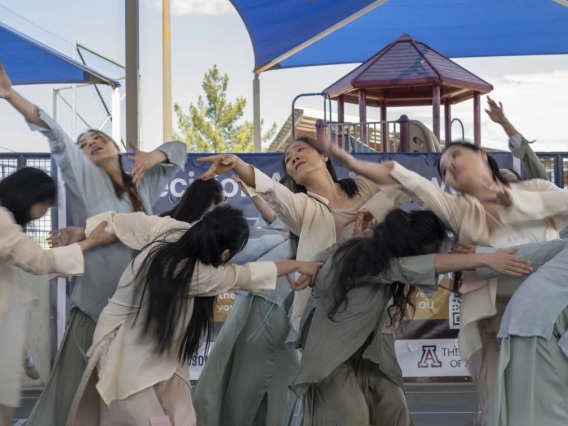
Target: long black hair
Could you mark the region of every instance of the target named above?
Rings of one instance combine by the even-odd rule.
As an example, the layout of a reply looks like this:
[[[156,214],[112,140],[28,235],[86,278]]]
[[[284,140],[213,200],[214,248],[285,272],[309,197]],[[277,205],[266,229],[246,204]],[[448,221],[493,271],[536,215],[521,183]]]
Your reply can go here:
[[[121,185],[119,182],[115,181],[111,175],[108,176],[111,180],[116,196],[120,199],[125,192],[127,194],[133,207],[133,211],[144,211],[143,204],[139,196],[136,186],[133,181],[132,176],[125,171],[123,163],[123,158],[120,154],[120,149],[118,144],[108,135],[104,132],[97,129],[89,129],[78,135],[77,144],[83,136],[89,133],[94,133],[107,139],[114,144],[119,152],[118,159],[121,175],[124,185]]]
[[[174,242],[159,241],[143,249],[149,254],[135,275],[135,283],[141,287],[139,313],[143,303],[149,307],[143,319],[143,335],[150,335],[155,342],[157,352],[162,353],[173,348],[178,327],[186,318],[191,284],[197,262],[216,267],[221,266],[224,262],[220,256],[228,249],[231,257],[243,248],[249,238],[249,227],[242,211],[226,205],[215,208],[203,215],[202,219],[193,225],[179,240]],[[191,318],[184,332],[182,341],[178,354],[180,360],[189,360],[199,347],[202,335],[208,343],[212,334],[213,313],[212,306],[199,303],[199,297],[195,297]]]
[[[434,252],[442,242],[445,236],[445,227],[438,217],[432,212],[427,210],[415,211],[408,213],[400,209],[395,209],[388,214],[383,222],[373,230],[372,235],[353,238],[346,241],[335,253],[332,261],[337,265],[338,273],[333,290],[334,304],[328,313],[328,317],[332,320],[337,312],[346,310],[348,303],[348,293],[355,287],[354,278],[372,275],[377,275],[391,268],[391,262],[398,258],[425,254]],[[393,301],[388,310],[388,315],[391,323],[401,320],[405,315],[406,311],[409,306],[414,309],[412,298],[414,287],[405,285],[405,283],[395,282],[388,288]]]
[[[53,205],[56,199],[56,185],[52,178],[46,173],[40,169],[29,167],[23,167],[9,175],[0,181],[0,204],[12,213],[17,224],[24,227],[31,221],[31,209],[34,204],[39,203],[43,203]]]
[[[191,223],[200,218],[206,210],[213,205],[217,205],[223,202],[224,193],[222,185],[215,179],[204,180],[198,179],[191,183],[186,189],[182,197],[176,206],[169,211],[163,213],[159,216],[169,216],[177,220]]]
[[[314,139],[307,136],[298,136],[286,149],[282,158],[282,163],[284,170],[285,176],[288,177],[288,186],[294,193],[307,193],[307,189],[303,186],[298,184],[294,180],[286,171],[285,155],[288,148],[290,146],[295,142],[303,142],[309,145],[314,149],[321,154],[326,154],[318,149],[316,142]],[[337,174],[330,157],[326,163],[326,167],[333,181],[337,183],[349,198],[355,197],[360,192],[354,180],[350,178],[340,179],[337,178]]]
[[[474,144],[465,142],[452,142],[447,144],[444,149],[438,160],[437,165],[439,175],[443,178],[443,175],[441,169],[441,159],[445,152],[451,148],[457,146],[463,147],[471,150],[477,153],[485,152],[487,159],[488,165],[492,174],[492,177],[495,182],[499,182],[507,187],[511,186],[510,185],[509,181],[501,174],[499,166],[495,159],[490,156],[484,149]]]

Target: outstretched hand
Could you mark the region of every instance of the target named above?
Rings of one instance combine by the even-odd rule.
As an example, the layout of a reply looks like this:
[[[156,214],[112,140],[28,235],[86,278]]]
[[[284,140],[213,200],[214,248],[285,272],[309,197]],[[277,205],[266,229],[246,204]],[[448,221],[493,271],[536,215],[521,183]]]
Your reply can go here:
[[[164,152],[157,150],[150,152],[141,151],[136,145],[129,143],[128,148],[134,153],[126,158],[133,163],[133,167],[130,171],[134,185],[138,186],[146,173],[156,165],[164,162],[167,158]]]
[[[501,102],[499,102],[499,105],[488,96],[487,99],[489,110],[485,108],[485,111],[493,122],[501,124],[507,120],[505,116],[503,107]]]
[[[490,202],[498,204],[505,207],[510,207],[513,203],[513,199],[511,191],[503,185],[497,185],[497,183],[492,180],[485,180],[483,183],[483,187],[486,191],[486,194],[484,196],[480,197],[480,201],[485,202]]]
[[[238,157],[232,154],[219,154],[215,155],[208,156],[204,157],[201,157],[196,160],[199,162],[207,162],[212,164],[207,171],[203,175],[200,179],[207,180],[213,178],[220,174],[222,174],[234,169],[238,161]]]
[[[0,98],[6,98],[8,97],[10,93],[12,88],[12,84],[11,81],[6,72],[4,66],[2,62],[0,62]]]
[[[354,223],[353,234],[354,235],[361,231],[365,231],[368,227],[370,223],[375,219],[368,209],[362,208],[350,219],[343,224],[344,228]]]
[[[532,267],[529,260],[515,256],[513,255],[517,252],[517,248],[510,248],[498,252],[489,254],[487,263],[489,268],[493,269],[494,271],[513,276],[520,276],[528,274],[532,272]]]
[[[85,227],[66,227],[64,228],[58,229],[50,231],[49,235],[47,239],[48,244],[50,248],[65,246],[81,241],[85,239]]]
[[[309,286],[313,286],[316,277],[323,264],[324,263],[319,262],[315,262],[300,262],[300,275],[297,280],[293,280],[289,274],[286,277],[290,285],[293,290],[298,291],[306,288]]]

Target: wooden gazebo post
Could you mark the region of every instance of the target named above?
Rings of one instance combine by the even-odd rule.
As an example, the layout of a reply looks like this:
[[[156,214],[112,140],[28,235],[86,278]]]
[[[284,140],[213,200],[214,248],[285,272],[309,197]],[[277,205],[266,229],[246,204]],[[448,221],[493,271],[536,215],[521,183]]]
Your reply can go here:
[[[440,86],[436,84],[433,88],[433,97],[432,101],[433,109],[433,132],[438,140],[440,140],[440,101],[441,103],[440,96]]]
[[[480,147],[481,143],[481,118],[480,109],[481,111],[480,93],[476,91],[473,96],[474,106],[474,144]]]
[[[339,96],[337,101],[338,113],[338,121],[339,123],[343,123],[345,122],[344,111],[345,104],[343,95],[342,95],[340,96]],[[342,126],[338,126],[337,129],[338,134],[337,135],[337,143],[339,147],[343,147],[342,134],[343,133]]]
[[[359,111],[359,115],[360,123],[366,123],[367,121],[366,98],[366,94],[364,90],[360,89],[358,91]],[[363,144],[368,145],[367,130],[366,125],[362,125],[361,130],[361,140]]]
[[[388,123],[384,123],[387,121],[387,99],[382,99],[380,103],[380,119],[382,123],[381,128],[381,144],[383,152],[389,152],[389,134]]]
[[[444,110],[445,132],[445,145],[449,144],[452,140],[451,131],[451,99],[447,98],[444,102]]]

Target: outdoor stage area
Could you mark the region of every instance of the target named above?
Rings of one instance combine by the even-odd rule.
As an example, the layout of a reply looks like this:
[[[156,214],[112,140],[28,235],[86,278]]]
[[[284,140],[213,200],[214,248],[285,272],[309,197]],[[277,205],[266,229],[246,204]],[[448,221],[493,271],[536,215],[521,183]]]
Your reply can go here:
[[[475,407],[475,394],[472,383],[466,384],[410,384],[406,386],[406,393],[407,399],[415,426],[472,426]],[[14,418],[14,426],[25,426],[25,420],[29,414],[39,395],[40,391],[24,391],[21,408],[17,409]]]

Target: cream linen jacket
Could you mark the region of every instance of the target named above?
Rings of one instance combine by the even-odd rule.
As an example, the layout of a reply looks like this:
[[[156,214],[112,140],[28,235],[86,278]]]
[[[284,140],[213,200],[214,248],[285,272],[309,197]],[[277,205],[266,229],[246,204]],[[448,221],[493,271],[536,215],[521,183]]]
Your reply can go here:
[[[34,275],[41,275],[51,273],[58,273],[68,275],[76,275],[84,273],[84,260],[82,252],[78,244],[47,250],[42,249],[38,244],[25,234],[22,228],[16,224],[12,215],[7,209],[0,207],[0,324],[2,324],[2,319],[10,305],[14,292],[14,286],[19,285],[15,281],[12,268],[16,267]]]
[[[145,261],[147,251],[142,251],[124,271],[115,293],[101,314],[94,333],[93,344],[88,353],[89,357],[95,356],[105,357],[98,365],[98,379],[96,387],[102,399],[107,405],[116,400],[122,400],[140,391],[170,378],[177,373],[189,384],[188,367],[185,363],[180,363],[178,356],[179,345],[169,352],[161,354],[155,353],[152,342],[140,338],[143,325],[143,320],[133,321],[138,311],[136,292],[137,286],[133,285],[134,276],[140,264]],[[180,318],[177,334],[177,338],[181,344],[183,333],[191,317],[193,298],[199,296],[214,296],[237,288],[253,292],[274,289],[277,276],[276,265],[272,262],[259,262],[242,265],[230,265],[218,267],[209,266],[198,262],[194,272],[187,300],[189,305],[185,318]],[[134,249],[139,250],[164,235],[168,241],[177,241],[191,226],[187,223],[177,221],[168,217],[147,216],[143,213],[118,214],[108,211],[87,220],[87,236],[102,221],[107,221],[106,233],[115,235],[125,244]],[[116,333],[105,352],[101,355],[101,344],[112,333]],[[147,304],[142,301],[142,312],[147,308]],[[74,405],[80,400],[80,396],[75,398]],[[89,364],[97,360],[90,359]]]
[[[290,231],[299,236],[299,241],[296,258],[299,260],[312,261],[319,252],[328,248],[336,242],[336,230],[334,218],[328,206],[329,201],[325,198],[313,193],[294,193],[255,168],[255,188],[246,186],[250,196],[262,196],[275,212],[278,218],[289,227]],[[405,204],[410,200],[406,194],[399,190],[397,185],[379,186],[364,178],[358,177],[354,179],[362,199],[367,202],[361,207],[367,209],[378,219],[384,216],[386,212]],[[298,335],[300,322],[311,293],[311,287],[295,293],[290,323],[294,332]],[[376,199],[370,199],[377,193]]]
[[[430,181],[395,162],[391,174],[408,192],[409,196],[424,208],[431,210],[441,219],[450,230],[458,235],[461,241],[498,248],[526,242],[543,241],[559,238],[558,230],[565,226],[568,212],[568,191],[561,190],[548,182],[539,179],[511,185],[511,192],[513,196],[513,205],[503,210],[496,219],[500,226],[490,232],[487,221],[488,217],[484,207],[479,200],[466,194],[454,195],[443,191]],[[495,304],[498,288],[496,279],[490,279],[488,284],[462,296],[461,305],[459,343],[460,355],[466,360],[482,347],[476,321],[497,314]]]

